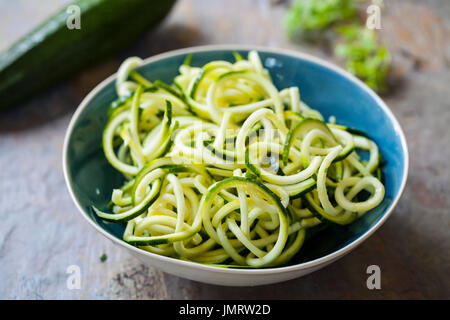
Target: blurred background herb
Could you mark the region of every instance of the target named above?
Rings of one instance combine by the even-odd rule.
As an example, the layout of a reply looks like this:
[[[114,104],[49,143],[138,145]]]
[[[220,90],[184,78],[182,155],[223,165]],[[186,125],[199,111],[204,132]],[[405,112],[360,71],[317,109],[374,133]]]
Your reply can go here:
[[[389,48],[392,62],[389,73],[389,90],[393,93],[382,97],[405,131],[411,161],[408,182],[403,196],[392,218],[370,240],[363,250],[357,250],[334,265],[332,272],[327,267],[311,275],[274,285],[243,288],[211,286],[179,278],[149,267],[99,235],[78,216],[64,183],[61,159],[65,133],[75,108],[98,83],[116,71],[122,61],[129,56],[147,57],[171,50],[198,45],[231,43],[301,50],[326,60],[339,59],[332,51],[323,51],[323,46],[286,42],[286,26],[281,23],[292,0],[178,0],[168,16],[159,26],[126,49],[100,62],[15,108],[0,113],[0,179],[0,295],[1,299],[186,299],[235,299],[238,292],[241,299],[405,299],[448,299],[450,284],[449,269],[450,235],[448,231],[450,223],[450,151],[448,147],[450,114],[450,0],[414,0],[386,1],[382,13],[382,30],[376,30],[377,37]],[[73,0],[0,0],[0,51],[5,50],[57,10],[67,7]],[[383,267],[383,290],[368,290],[362,281],[363,270],[357,269],[374,259]],[[82,276],[82,290],[65,290],[65,271],[69,264],[79,264]],[[335,35],[329,40],[329,49],[347,41],[334,27],[352,22],[345,20],[326,28],[324,32]],[[363,27],[369,0],[357,2],[358,16],[350,19]],[[107,39],[115,39],[114,29],[109,28]],[[43,68],[42,78],[55,70]],[[103,253],[109,255],[103,264],[99,259]],[[156,4],[156,0],[141,0]],[[110,15],[104,15],[101,19],[110,19]],[[324,93],[323,104],[328,102]],[[86,25],[82,17],[82,28]]]
[[[294,41],[310,41],[327,40],[334,48],[334,53],[346,69],[366,83],[369,87],[382,94],[387,91],[387,77],[389,72],[391,59],[387,47],[381,44],[376,32],[366,27],[360,9],[364,3],[371,4],[361,0],[295,0],[291,5],[285,16],[284,23],[285,29],[290,39]],[[378,0],[375,4],[381,7],[383,3]]]
[[[378,44],[376,32],[358,25],[350,25],[346,26],[341,26],[336,29],[343,40],[335,48],[335,54],[342,60],[344,65],[347,70],[357,76],[366,83],[369,87],[378,92],[387,92],[386,82],[390,64],[390,55],[388,50],[385,46]]]
[[[304,37],[309,38],[309,32],[323,31],[337,23],[345,21],[351,18],[355,18],[357,14],[356,4],[357,0],[323,0],[319,1],[315,0],[295,0],[292,4],[285,17],[285,27],[289,37]]]

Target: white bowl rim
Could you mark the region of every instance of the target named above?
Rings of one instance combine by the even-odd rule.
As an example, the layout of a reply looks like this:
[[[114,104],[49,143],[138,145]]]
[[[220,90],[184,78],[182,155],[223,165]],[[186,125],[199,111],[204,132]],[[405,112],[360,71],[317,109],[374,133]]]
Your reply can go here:
[[[400,188],[389,209],[376,224],[355,240],[338,250],[319,258],[310,261],[287,266],[258,269],[222,268],[194,262],[186,261],[149,252],[135,247],[112,235],[91,220],[74,195],[68,172],[67,159],[68,143],[77,119],[93,97],[116,78],[116,72],[97,85],[82,101],[71,118],[64,140],[63,151],[63,165],[64,177],[71,197],[79,211],[90,224],[101,233],[112,241],[140,255],[145,255],[152,259],[186,268],[191,268],[206,271],[234,275],[262,275],[276,273],[288,273],[311,268],[336,260],[353,250],[373,234],[390,216],[397,204],[405,188],[409,167],[409,155],[405,135],[398,121],[390,109],[376,93],[356,77],[335,64],[309,54],[288,49],[274,48],[262,46],[233,44],[222,44],[218,45],[207,45],[188,47],[158,54],[142,60],[144,65],[163,59],[178,55],[200,52],[223,50],[241,50],[245,51],[254,50],[263,52],[288,55],[312,62],[330,69],[350,80],[371,96],[386,113],[394,125],[395,132],[400,136],[402,149],[404,153],[404,171]]]

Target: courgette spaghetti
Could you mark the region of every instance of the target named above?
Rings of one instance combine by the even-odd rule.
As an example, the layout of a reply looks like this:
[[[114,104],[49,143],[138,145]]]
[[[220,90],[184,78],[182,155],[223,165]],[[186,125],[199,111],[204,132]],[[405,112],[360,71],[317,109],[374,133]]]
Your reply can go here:
[[[94,212],[104,220],[127,224],[122,238],[130,244],[154,253],[206,264],[230,267],[272,267],[287,264],[302,248],[308,230],[331,223],[342,225],[351,223],[382,202],[385,192],[380,169],[380,155],[377,145],[361,132],[331,122],[327,123],[319,112],[311,108],[301,99],[298,87],[279,89],[273,84],[270,74],[263,66],[257,52],[251,51],[246,59],[234,52],[236,62],[212,61],[201,67],[190,66],[190,55],[181,66],[172,84],[148,80],[136,70],[143,62],[135,57],[127,59],[120,67],[116,83],[118,99],[111,103],[108,122],[103,133],[103,147],[106,158],[112,166],[123,174],[125,184],[114,190],[106,213],[94,207]]]

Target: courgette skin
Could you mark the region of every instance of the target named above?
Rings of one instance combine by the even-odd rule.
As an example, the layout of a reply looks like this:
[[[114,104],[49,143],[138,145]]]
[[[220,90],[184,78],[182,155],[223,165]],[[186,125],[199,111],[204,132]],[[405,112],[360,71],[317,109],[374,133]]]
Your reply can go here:
[[[167,15],[176,0],[79,0],[71,3],[80,7],[81,19],[81,29],[69,29],[66,24],[70,14],[66,12],[68,5],[0,55],[0,110],[10,107],[27,98],[33,94],[62,80],[82,69],[123,48],[140,38],[147,31],[158,24]]]

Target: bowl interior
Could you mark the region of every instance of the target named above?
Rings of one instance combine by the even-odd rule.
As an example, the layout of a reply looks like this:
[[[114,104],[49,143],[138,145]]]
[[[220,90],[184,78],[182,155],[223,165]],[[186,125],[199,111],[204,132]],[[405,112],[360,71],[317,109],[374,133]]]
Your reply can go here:
[[[368,231],[391,207],[395,198],[400,191],[405,171],[405,153],[401,141],[401,131],[397,124],[372,94],[349,77],[309,58],[259,50],[259,54],[264,65],[269,71],[278,89],[294,86],[299,87],[302,100],[322,113],[326,119],[332,115],[336,117],[338,123],[363,131],[378,144],[384,162],[383,171],[386,194],[383,203],[352,224],[343,227],[333,226],[314,235],[314,241],[307,241],[299,253],[289,264],[295,264],[315,260],[342,248],[354,241]],[[113,236],[121,240],[125,225],[105,222],[97,218],[90,210],[91,204],[103,210],[110,200],[112,189],[121,185],[124,177],[109,165],[103,154],[101,141],[103,129],[107,120],[107,107],[117,97],[113,80],[102,87],[87,103],[74,122],[72,131],[68,133],[66,160],[67,176],[75,198],[89,218]],[[178,54],[166,56],[139,67],[139,72],[151,80],[159,79],[170,83],[177,74],[179,65],[183,62],[188,53],[184,52]],[[200,66],[212,60],[225,60],[233,62],[234,58],[230,50],[211,49],[194,53],[191,65]],[[247,50],[238,50],[243,56],[247,55]]]

